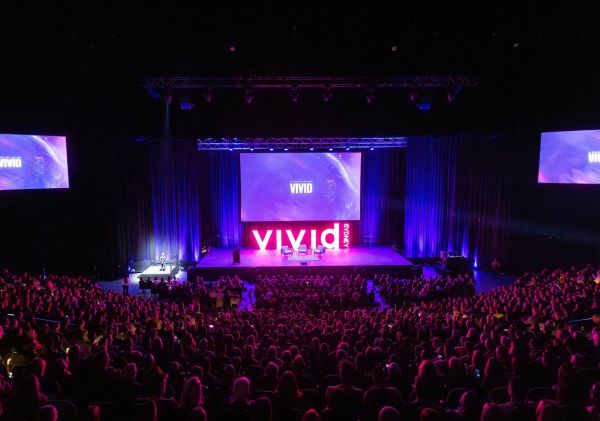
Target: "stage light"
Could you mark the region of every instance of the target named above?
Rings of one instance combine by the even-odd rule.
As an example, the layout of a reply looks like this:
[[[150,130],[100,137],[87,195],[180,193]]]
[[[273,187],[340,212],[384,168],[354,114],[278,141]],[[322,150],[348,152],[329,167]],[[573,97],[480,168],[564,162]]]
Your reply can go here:
[[[233,151],[233,148],[229,148],[229,151]]]
[[[375,97],[374,92],[374,88],[368,88],[366,89],[365,98],[367,102],[367,103],[371,103],[374,99]]]
[[[333,148],[329,148],[329,151],[333,151]]]
[[[275,149],[271,148],[268,150],[272,151]]]
[[[230,44],[228,47],[228,51],[231,53],[237,52],[236,51],[236,46],[234,44]]]
[[[397,53],[398,49],[397,45],[393,45],[392,47],[391,45],[391,52],[395,53],[396,51]]]
[[[250,151],[254,151],[254,148],[250,148]]]
[[[314,151],[314,148],[312,147],[308,150],[313,151]]]
[[[374,149],[374,147],[371,147],[370,150],[373,151]]]
[[[186,111],[192,110],[195,105],[192,103],[188,101],[180,101],[180,109]]]
[[[348,147],[347,146],[345,150],[348,151],[351,149]]]
[[[324,102],[329,102],[332,98],[332,94],[331,90],[327,85],[322,95],[322,97]]]
[[[212,99],[212,93],[211,89],[207,89],[203,92],[203,96],[204,100],[208,103],[211,103]]]
[[[284,148],[284,151],[288,151],[288,148]]]

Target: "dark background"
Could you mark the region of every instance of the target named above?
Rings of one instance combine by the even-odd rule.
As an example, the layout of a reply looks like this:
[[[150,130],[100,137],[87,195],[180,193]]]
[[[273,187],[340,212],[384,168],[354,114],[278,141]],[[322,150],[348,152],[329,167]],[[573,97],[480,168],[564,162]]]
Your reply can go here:
[[[147,144],[136,141],[160,136],[163,122],[163,102],[152,99],[141,86],[145,75],[326,75],[473,74],[481,76],[481,86],[463,91],[451,105],[438,93],[431,111],[417,111],[406,90],[375,92],[375,100],[368,105],[360,91],[334,92],[332,101],[324,104],[318,92],[302,93],[299,101],[293,104],[285,91],[259,91],[249,107],[240,92],[216,93],[210,105],[195,97],[196,108],[188,113],[173,105],[172,127],[173,137],[335,135],[359,136],[476,133],[488,141],[502,142],[512,182],[509,249],[515,250],[506,266],[522,267],[523,262],[569,262],[598,255],[600,230],[598,218],[600,186],[537,185],[536,180],[540,131],[600,128],[600,32],[597,28],[600,4],[592,0],[576,2],[475,1],[471,2],[413,1],[384,2],[360,1],[349,4],[267,2],[235,4],[199,3],[195,9],[169,3],[96,3],[5,2],[0,7],[3,24],[0,30],[0,132],[68,135],[71,189],[63,191],[0,192],[0,264],[73,271],[110,270],[121,263],[115,250],[118,234],[116,213],[125,201],[118,187],[133,175],[143,182],[147,174]]]

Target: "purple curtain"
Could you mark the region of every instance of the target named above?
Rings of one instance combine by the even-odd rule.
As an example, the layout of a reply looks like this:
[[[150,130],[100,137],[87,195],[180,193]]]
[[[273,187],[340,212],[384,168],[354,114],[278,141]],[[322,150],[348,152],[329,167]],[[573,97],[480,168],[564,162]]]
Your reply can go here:
[[[507,218],[507,178],[502,163],[500,145],[489,139],[467,136],[433,137],[410,137],[407,147],[405,237],[405,253],[411,257],[437,257],[441,251],[454,251],[473,259],[475,266],[488,266],[494,257],[503,257],[502,246]]]

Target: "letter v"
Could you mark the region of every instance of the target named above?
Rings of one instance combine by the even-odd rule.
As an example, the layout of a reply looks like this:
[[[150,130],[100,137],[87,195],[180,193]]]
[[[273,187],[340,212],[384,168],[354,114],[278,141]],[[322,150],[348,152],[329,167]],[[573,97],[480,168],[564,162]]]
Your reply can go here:
[[[268,243],[272,234],[273,230],[267,230],[266,234],[264,239],[261,239],[260,235],[257,230],[252,230],[252,232],[260,249],[265,250]]]
[[[294,239],[294,237],[291,230],[286,230],[287,235],[291,245],[293,249],[297,250],[306,232],[306,230],[302,230],[300,231],[297,239]]]

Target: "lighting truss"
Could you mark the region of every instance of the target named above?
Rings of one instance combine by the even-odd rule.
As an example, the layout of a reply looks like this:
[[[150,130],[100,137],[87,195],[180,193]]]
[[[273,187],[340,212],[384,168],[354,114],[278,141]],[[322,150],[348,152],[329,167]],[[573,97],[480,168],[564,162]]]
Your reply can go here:
[[[198,150],[202,151],[211,150],[267,150],[300,149],[304,150],[312,148],[317,149],[333,149],[337,150],[344,149],[405,148],[407,141],[407,137],[312,137],[290,138],[279,138],[270,137],[266,138],[201,138],[197,139]]]
[[[406,89],[447,88],[459,85],[463,87],[473,87],[479,85],[479,77],[471,75],[398,75],[394,76],[375,77],[365,76],[319,76],[285,77],[281,76],[267,77],[208,77],[204,76],[194,77],[147,77],[143,86],[152,93],[163,90],[216,89],[339,89],[379,89],[402,88]]]

